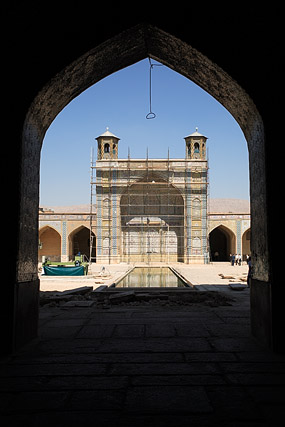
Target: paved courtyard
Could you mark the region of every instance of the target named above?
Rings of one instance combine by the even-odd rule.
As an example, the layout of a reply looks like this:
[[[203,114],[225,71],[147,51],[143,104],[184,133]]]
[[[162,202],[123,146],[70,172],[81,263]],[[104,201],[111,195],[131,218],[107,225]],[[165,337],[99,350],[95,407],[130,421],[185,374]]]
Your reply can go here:
[[[122,264],[104,265],[105,269],[109,276],[105,279],[99,276],[99,274],[103,266],[98,264],[92,264],[92,268],[88,276],[77,276],[66,278],[51,276],[41,276],[41,291],[51,291],[55,290],[62,291],[79,287],[80,286],[91,286],[95,289],[103,285],[110,285],[118,280],[130,269],[134,267],[134,265]],[[248,270],[246,263],[240,266],[231,266],[230,263],[219,262],[206,265],[195,264],[191,265],[187,265],[180,263],[171,263],[170,266],[174,268],[193,284],[205,290],[208,285],[211,285],[212,290],[214,285],[228,285],[231,279],[223,279],[220,275],[228,276],[232,275],[238,279],[241,277],[245,277]],[[157,263],[151,266],[157,266],[166,265]],[[146,265],[138,263],[136,266]]]
[[[2,360],[0,375],[1,399],[1,425],[58,426],[71,426],[88,425],[120,427],[131,426],[155,426],[176,427],[180,426],[271,427],[284,425],[285,407],[285,358],[262,348],[250,335],[250,321],[249,316],[250,290],[232,291],[221,275],[205,282],[206,273],[197,267],[195,283],[201,286],[202,291],[209,288],[217,290],[230,298],[229,305],[210,305],[204,302],[195,302],[184,305],[170,305],[154,304],[133,306],[129,304],[101,305],[78,307],[44,305],[40,311],[39,339],[8,359]],[[213,266],[217,275],[219,269]],[[227,274],[225,269],[219,273]]]

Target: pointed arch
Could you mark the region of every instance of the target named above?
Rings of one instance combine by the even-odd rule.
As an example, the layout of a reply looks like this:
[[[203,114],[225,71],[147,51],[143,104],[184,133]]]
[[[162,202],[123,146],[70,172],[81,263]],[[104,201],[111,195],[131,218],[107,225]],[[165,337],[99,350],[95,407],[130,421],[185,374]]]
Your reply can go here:
[[[123,259],[129,262],[133,260],[166,262],[170,261],[184,261],[184,200],[180,190],[163,178],[161,174],[151,171],[147,171],[142,178],[128,187],[122,195],[120,201],[121,223],[121,227],[123,239]]]
[[[243,259],[246,259],[246,255],[251,255],[251,229],[250,227],[244,231],[242,237],[242,251]]]
[[[268,281],[268,263],[266,185],[264,146],[264,131],[261,117],[249,95],[243,90],[241,86],[223,70],[204,55],[188,44],[167,33],[160,29],[148,24],[140,24],[133,27],[95,47],[77,59],[63,70],[44,86],[32,103],[27,114],[23,130],[22,149],[23,156],[21,169],[23,182],[21,194],[21,215],[30,210],[33,203],[35,213],[38,201],[39,170],[40,150],[45,133],[55,117],[68,103],[86,89],[108,75],[147,57],[151,57],[157,60],[196,83],[216,99],[231,113],[242,129],[248,144],[249,152],[252,228],[252,256],[255,267],[254,274],[257,280]],[[29,217],[29,224],[24,227],[21,221],[20,232],[18,280],[22,280],[21,271],[25,271],[25,281],[28,276],[25,266],[27,262],[27,252],[34,262],[28,263],[36,269],[34,240],[29,238],[26,233],[32,231],[37,235],[36,214]],[[27,247],[26,241],[30,241],[31,248]],[[30,272],[32,279],[36,270]],[[34,163],[32,168],[30,164],[31,158]],[[263,215],[258,214],[263,211]]]
[[[227,227],[223,225],[219,225],[210,232],[209,237],[210,254],[211,260],[216,261],[230,261],[230,254],[236,253],[236,237],[232,230]]]
[[[84,225],[80,225],[80,226],[74,229],[68,236],[68,243],[69,259],[72,261],[77,254],[83,255],[85,260],[89,260],[90,254],[90,229]],[[91,255],[95,257],[96,249],[96,237],[92,231],[92,234],[94,239],[93,246],[94,254]]]
[[[55,118],[66,105],[86,89],[108,75],[148,57],[155,59],[194,82],[210,94],[230,112],[239,125],[247,141],[249,152],[251,217],[251,232],[252,238],[251,249],[252,261],[254,265],[252,287],[256,292],[252,292],[255,298],[251,305],[252,310],[253,328],[257,336],[269,343],[271,335],[271,296],[269,276],[268,223],[267,185],[266,178],[271,176],[265,166],[266,155],[272,160],[265,148],[265,141],[263,121],[253,101],[241,86],[219,66],[189,44],[168,33],[149,24],[139,24],[96,46],[78,58],[53,77],[38,93],[29,107],[23,123],[20,147],[21,159],[19,166],[19,184],[17,188],[17,200],[19,208],[17,212],[18,225],[17,232],[18,236],[15,267],[15,290],[20,282],[22,291],[25,296],[21,301],[14,302],[14,292],[11,292],[11,306],[16,307],[13,316],[17,316],[17,325],[21,324],[22,337],[17,345],[26,341],[37,334],[36,322],[24,317],[18,313],[33,313],[36,317],[38,313],[38,306],[36,297],[38,290],[37,254],[38,250],[38,215],[40,152],[45,133]],[[268,314],[260,327],[260,314],[266,304]],[[260,285],[265,291],[259,292]],[[278,289],[279,284],[273,286]]]
[[[43,257],[47,258],[52,261],[61,261],[61,236],[59,232],[53,227],[48,225],[46,225],[39,229],[39,240],[38,261],[41,262]]]

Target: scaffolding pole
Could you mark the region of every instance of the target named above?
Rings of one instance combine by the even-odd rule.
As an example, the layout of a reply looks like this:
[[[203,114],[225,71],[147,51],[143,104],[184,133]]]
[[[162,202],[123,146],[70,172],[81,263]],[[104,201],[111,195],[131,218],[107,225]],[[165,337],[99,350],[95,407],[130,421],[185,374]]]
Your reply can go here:
[[[95,228],[94,223],[94,217],[96,214],[96,212],[94,212],[94,205],[97,206],[94,203],[94,198],[96,198],[96,192],[94,192],[94,184],[95,180],[94,178],[94,174],[96,170],[94,167],[94,149],[95,148],[91,147],[90,162],[90,214],[90,230],[89,247],[90,251],[89,252],[89,265],[91,265],[92,261],[96,261],[96,248],[94,248],[94,240],[96,239],[93,230]],[[94,253],[95,251],[95,255],[94,257]]]

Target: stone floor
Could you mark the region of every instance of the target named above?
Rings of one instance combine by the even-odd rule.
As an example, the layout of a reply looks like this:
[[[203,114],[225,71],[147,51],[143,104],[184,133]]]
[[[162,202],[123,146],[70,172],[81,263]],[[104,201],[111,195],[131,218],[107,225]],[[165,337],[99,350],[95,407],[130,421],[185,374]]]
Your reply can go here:
[[[2,361],[0,369],[1,417],[1,426],[83,426],[88,425],[113,427],[142,426],[188,427],[197,426],[244,427],[271,427],[284,425],[285,407],[285,358],[260,347],[250,335],[249,314],[249,290],[233,291],[222,285],[220,291],[232,296],[232,305],[213,307],[203,304],[172,307],[156,305],[97,307],[43,307],[40,312],[39,339],[14,356]]]

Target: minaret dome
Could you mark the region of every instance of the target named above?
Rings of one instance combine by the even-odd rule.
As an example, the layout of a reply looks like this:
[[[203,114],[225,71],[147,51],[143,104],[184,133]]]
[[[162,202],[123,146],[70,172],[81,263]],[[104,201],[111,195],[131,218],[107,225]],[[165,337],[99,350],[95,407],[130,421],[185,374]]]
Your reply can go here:
[[[97,137],[96,139],[98,143],[97,158],[98,160],[107,159],[117,159],[118,157],[118,142],[120,139],[109,131],[109,128],[107,127],[105,132]]]
[[[208,138],[200,133],[198,132],[198,128],[197,126],[195,132],[185,137],[186,149],[186,159],[201,160],[205,160],[206,158],[206,142]]]

